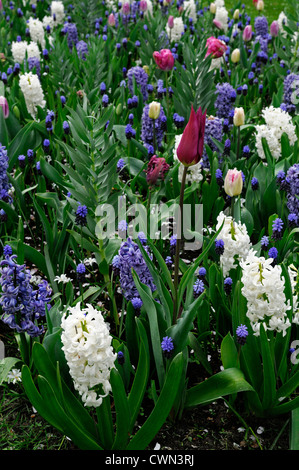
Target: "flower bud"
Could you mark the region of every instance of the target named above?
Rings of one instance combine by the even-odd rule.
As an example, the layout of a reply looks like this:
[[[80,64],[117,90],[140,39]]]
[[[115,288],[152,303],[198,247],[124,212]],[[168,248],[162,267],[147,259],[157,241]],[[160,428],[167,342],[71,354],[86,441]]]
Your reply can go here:
[[[115,26],[116,22],[115,21],[115,17],[113,13],[111,13],[108,18],[108,24],[111,26]]]
[[[149,75],[150,71],[149,66],[145,65],[142,67],[145,72]]]
[[[210,11],[213,15],[214,13],[215,15],[217,8],[215,3],[211,3],[210,6]]]
[[[7,100],[4,96],[0,96],[0,107],[2,108],[4,117],[6,119],[9,115],[9,108]]]
[[[18,107],[16,106],[13,107],[13,112],[17,119],[20,119],[20,112]]]
[[[241,106],[240,108],[235,108],[234,116],[233,121],[235,126],[239,127],[243,125],[244,125],[245,121],[245,117],[244,110]]]
[[[258,11],[263,11],[264,9],[264,2],[263,0],[259,0],[257,3],[256,7]]]
[[[185,166],[189,166],[197,164],[200,160],[203,154],[204,146],[204,138],[206,122],[206,110],[203,114],[201,108],[195,113],[193,106],[192,106],[189,120],[185,128],[178,147],[177,150],[177,156],[180,162]]]
[[[130,3],[126,2],[122,5],[122,11],[124,15],[129,15],[130,11]]]
[[[231,197],[237,196],[241,194],[243,186],[242,172],[237,170],[236,168],[232,170],[228,170],[228,171],[225,178],[224,185],[224,189],[227,195]]]
[[[140,9],[143,13],[144,12],[146,11],[148,7],[147,6],[147,1],[145,0],[141,0],[140,3]]]
[[[234,11],[233,18],[234,20],[238,20],[240,16],[240,11],[241,10],[237,9]]]
[[[279,32],[279,26],[278,22],[274,20],[271,25],[270,28],[270,33],[272,37],[277,37]]]
[[[171,30],[174,26],[174,18],[173,16],[169,16],[168,19],[168,26]]]
[[[246,42],[250,41],[252,38],[252,27],[251,25],[247,25],[244,29],[243,34],[243,40]]]
[[[149,104],[149,117],[152,119],[158,119],[158,118],[160,114],[160,112],[161,106],[159,102],[157,102],[154,101]]]
[[[236,49],[232,52],[231,57],[231,61],[234,63],[238,63],[240,60],[240,50],[238,49]]]

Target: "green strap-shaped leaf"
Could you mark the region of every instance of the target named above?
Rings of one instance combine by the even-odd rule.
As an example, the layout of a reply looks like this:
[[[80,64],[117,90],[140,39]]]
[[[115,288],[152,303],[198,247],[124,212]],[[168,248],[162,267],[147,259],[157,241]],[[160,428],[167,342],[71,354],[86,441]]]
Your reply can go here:
[[[224,369],[234,368],[234,367],[238,368],[239,361],[238,358],[238,353],[234,340],[229,332],[224,338],[222,341],[221,346],[221,358]]]
[[[167,374],[165,378],[165,382],[156,404],[152,412],[143,425],[130,442],[126,449],[127,450],[144,450],[152,440],[165,422],[176,398],[182,372],[183,368],[183,356],[181,352],[172,360]]]
[[[146,332],[140,320],[136,319],[136,323],[139,334],[140,339],[139,354],[139,359],[133,383],[128,398],[131,416],[130,428],[130,432],[132,432],[133,427],[137,418],[140,408],[147,386],[149,374],[150,360],[150,356],[148,342]]]
[[[164,382],[165,374],[163,358],[161,346],[161,340],[159,328],[158,323],[157,313],[152,296],[151,290],[145,285],[140,282],[134,270],[132,274],[137,289],[143,302],[149,321],[151,338],[157,373],[160,386],[162,388]]]
[[[186,408],[190,408],[199,405],[205,404],[225,396],[244,391],[253,391],[253,389],[249,383],[245,380],[242,372],[236,368],[231,368],[222,371],[214,375],[203,382],[187,390],[185,406]]]
[[[60,423],[64,433],[82,450],[102,450],[102,449],[93,437],[83,427],[79,427],[78,423],[76,423],[67,415],[62,407],[59,402],[52,388],[47,380],[43,376],[38,376],[38,383],[39,387],[43,400],[55,415]]]
[[[95,434],[95,427],[94,422],[87,410],[66,385],[63,381],[61,386],[57,379],[57,372],[45,348],[39,343],[34,343],[32,351],[34,364],[40,375],[46,378],[51,386],[68,416],[71,416],[74,421],[78,423],[91,434]]]
[[[131,419],[129,405],[126,393],[123,382],[121,376],[116,368],[111,370],[110,377],[110,381],[112,389],[114,399],[116,416],[116,432],[115,439],[113,444],[112,449],[119,450],[124,450],[129,439],[130,417]]]
[[[261,323],[260,330],[261,350],[262,354],[263,370],[264,375],[263,392],[262,407],[266,410],[270,408],[275,404],[276,398],[276,382],[275,371],[273,362],[270,348],[267,335],[262,324]]]
[[[299,425],[299,407],[292,411],[291,420],[291,424],[290,443],[290,450],[299,450],[299,431],[298,433]]]

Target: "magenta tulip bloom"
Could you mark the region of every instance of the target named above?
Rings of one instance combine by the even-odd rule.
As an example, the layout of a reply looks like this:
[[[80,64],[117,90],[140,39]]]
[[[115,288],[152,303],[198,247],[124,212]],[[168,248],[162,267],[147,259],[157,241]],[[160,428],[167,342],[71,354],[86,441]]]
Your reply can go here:
[[[146,11],[148,7],[147,5],[147,1],[145,0],[141,0],[140,3],[140,9],[143,13],[144,12]]]
[[[149,186],[153,186],[158,182],[164,180],[167,172],[168,172],[169,168],[169,164],[167,164],[165,158],[154,155],[155,156],[152,156],[148,164],[147,173],[146,179]]]
[[[206,44],[207,51],[206,56],[206,57],[211,54],[213,58],[221,58],[227,49],[227,48],[226,44],[222,41],[212,36],[213,37],[208,38]]]
[[[277,37],[279,32],[279,25],[277,21],[273,21],[270,27],[270,33],[272,37]]]
[[[171,30],[174,26],[174,17],[170,15],[168,18],[168,26]]]
[[[153,57],[157,65],[160,69],[164,71],[171,71],[174,65],[174,58],[171,51],[168,49],[162,49],[160,52],[156,51],[153,53]]]
[[[252,27],[251,25],[247,25],[244,29],[243,34],[243,40],[246,42],[250,41],[252,38]]]
[[[7,100],[4,96],[0,96],[0,107],[2,107],[3,113],[5,120],[9,115],[9,108]]]
[[[108,18],[108,24],[111,26],[115,26],[116,23],[114,14],[112,13],[111,13]]]
[[[203,155],[204,145],[204,139],[206,119],[206,110],[203,115],[200,107],[196,114],[192,105],[189,120],[185,128],[179,145],[177,151],[177,156],[179,160],[183,165],[187,166],[191,166],[198,163]]]

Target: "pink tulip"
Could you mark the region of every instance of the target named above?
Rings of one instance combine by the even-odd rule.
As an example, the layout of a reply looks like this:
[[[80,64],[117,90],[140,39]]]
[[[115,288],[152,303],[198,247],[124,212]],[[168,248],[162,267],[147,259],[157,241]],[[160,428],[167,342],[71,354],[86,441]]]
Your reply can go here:
[[[223,28],[223,26],[221,22],[215,19],[214,18],[213,23],[218,29],[222,30]]]
[[[156,51],[153,53],[153,57],[157,65],[160,69],[164,71],[171,71],[174,65],[174,58],[170,50],[168,49],[162,49],[160,52]]]
[[[0,96],[0,107],[2,107],[3,113],[5,120],[9,115],[9,108],[7,100],[4,96]]]
[[[174,18],[173,16],[169,16],[168,19],[168,26],[171,30],[174,26]]]
[[[126,2],[125,2],[122,7],[122,11],[124,15],[129,15],[130,11],[130,3]]]
[[[0,12],[3,8],[2,0],[0,0]]]
[[[189,120],[185,128],[178,147],[177,152],[177,156],[179,160],[182,164],[186,166],[190,166],[198,163],[202,156],[204,148],[204,139],[206,120],[206,110],[203,115],[200,107],[196,114],[192,105]]]
[[[147,1],[145,0],[141,0],[140,3],[140,9],[143,13],[144,12],[146,11],[148,7],[147,6]]]
[[[279,32],[279,25],[277,21],[273,21],[270,27],[270,33],[272,37],[277,37]]]
[[[108,24],[111,26],[115,26],[116,23],[114,14],[112,13],[111,13],[108,18]]]
[[[209,39],[208,37],[206,44],[207,50],[206,57],[211,54],[213,58],[221,58],[227,49],[227,48],[226,44],[222,41],[214,37],[210,37]]]
[[[251,25],[247,25],[244,29],[243,34],[243,40],[246,42],[250,41],[252,38],[252,27]]]

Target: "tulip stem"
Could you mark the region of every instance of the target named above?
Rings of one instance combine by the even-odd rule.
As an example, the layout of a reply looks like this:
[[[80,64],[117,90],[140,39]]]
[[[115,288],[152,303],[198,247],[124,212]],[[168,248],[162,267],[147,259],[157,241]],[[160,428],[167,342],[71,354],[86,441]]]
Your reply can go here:
[[[167,108],[167,118],[169,118],[169,97],[168,82],[168,73],[166,70],[166,92]]]
[[[154,153],[156,156],[156,132],[155,123],[155,119],[152,119],[153,125],[153,143]]]
[[[176,242],[175,261],[174,285],[173,313],[173,324],[175,324],[177,317],[177,294],[178,282],[179,266],[179,262],[180,258],[179,257],[182,237],[183,229],[183,207],[184,193],[187,171],[188,166],[184,166],[181,185],[180,196],[179,208],[180,208],[179,216],[180,230],[179,230]]]
[[[240,126],[238,126],[237,131],[237,152],[236,157],[237,161],[239,159],[240,151],[240,137],[241,131]]]

